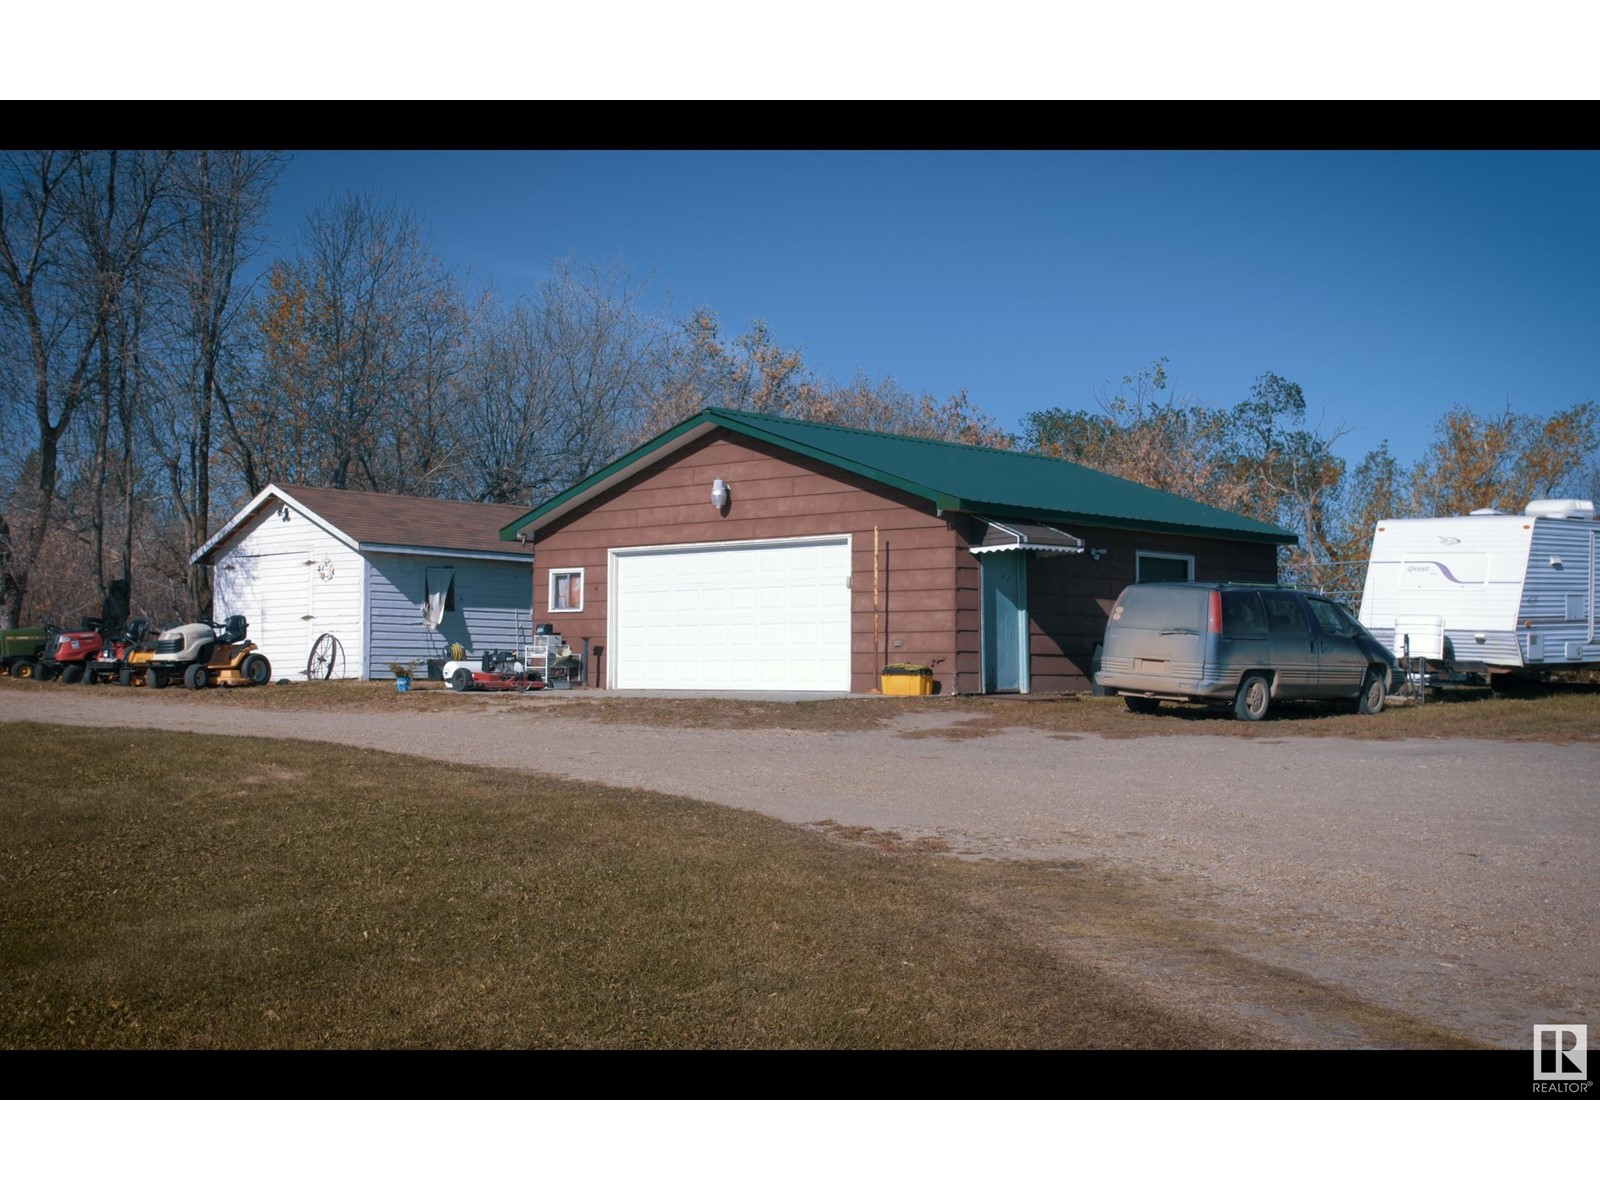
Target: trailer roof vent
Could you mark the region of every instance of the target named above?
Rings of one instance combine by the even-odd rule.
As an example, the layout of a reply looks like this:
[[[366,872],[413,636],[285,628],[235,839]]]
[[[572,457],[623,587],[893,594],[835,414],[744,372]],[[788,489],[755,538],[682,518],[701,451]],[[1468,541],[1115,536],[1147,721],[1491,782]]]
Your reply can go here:
[[[1469,515],[1474,516],[1507,515],[1500,510],[1492,507],[1473,509]]]
[[[1532,517],[1543,517],[1592,521],[1597,518],[1594,503],[1589,500],[1567,499],[1542,499],[1529,502],[1525,510],[1525,515]]]

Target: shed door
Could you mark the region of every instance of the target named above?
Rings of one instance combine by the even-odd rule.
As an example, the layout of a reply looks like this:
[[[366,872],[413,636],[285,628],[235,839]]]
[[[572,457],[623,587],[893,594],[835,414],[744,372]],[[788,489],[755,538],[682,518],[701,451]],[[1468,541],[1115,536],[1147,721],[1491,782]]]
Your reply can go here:
[[[302,549],[253,554],[231,553],[218,564],[214,585],[213,618],[220,623],[235,614],[247,617],[250,637],[271,662],[275,677],[303,678],[315,613],[315,591],[320,563]]]
[[[613,551],[610,576],[612,627],[610,654],[616,688],[849,691],[850,683],[851,602],[849,538],[830,538],[706,547]]]
[[[1018,551],[984,553],[981,567],[983,602],[983,660],[986,692],[1027,691],[1027,645],[1028,617],[1026,601],[1026,555]]]

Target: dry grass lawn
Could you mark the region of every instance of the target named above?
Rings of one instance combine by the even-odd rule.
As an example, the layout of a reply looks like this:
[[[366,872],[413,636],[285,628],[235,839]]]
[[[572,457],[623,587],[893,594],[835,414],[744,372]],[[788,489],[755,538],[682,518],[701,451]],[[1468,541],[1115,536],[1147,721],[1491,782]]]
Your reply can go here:
[[[0,801],[0,1048],[733,1047],[1221,1047],[1247,1044],[1228,1028],[1155,1008],[1110,977],[1041,948],[968,891],[980,869],[935,856],[865,850],[753,814],[650,793],[622,791],[311,743],[11,725],[4,730],[18,761],[53,761]]]

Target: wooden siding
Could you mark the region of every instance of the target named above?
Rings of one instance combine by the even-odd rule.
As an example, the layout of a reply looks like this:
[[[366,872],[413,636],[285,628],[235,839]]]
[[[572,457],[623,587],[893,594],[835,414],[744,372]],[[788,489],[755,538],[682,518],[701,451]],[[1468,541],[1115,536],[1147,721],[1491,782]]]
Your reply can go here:
[[[661,461],[617,491],[606,493],[541,530],[537,541],[534,592],[535,622],[549,622],[570,643],[604,647],[607,635],[608,551],[613,548],[766,540],[844,533],[852,534],[852,691],[870,691],[878,686],[878,668],[890,661],[912,661],[930,665],[942,691],[956,688],[955,617],[949,599],[962,559],[970,559],[963,539],[922,500],[720,429]],[[548,614],[549,571],[574,568],[586,572],[583,612]],[[879,649],[873,652],[873,526],[879,531]],[[726,481],[732,497],[724,514],[712,508],[708,495],[717,477]]]
[[[362,586],[363,564],[360,556],[321,524],[291,510],[289,521],[280,520],[275,510],[241,527],[215,555],[213,618],[219,622],[236,613],[248,618],[250,635],[272,664],[273,677],[303,681],[311,644],[324,632],[338,636],[350,659],[349,676],[359,674],[359,651],[363,638]]]
[[[374,554],[369,556],[368,580],[370,639],[366,650],[369,678],[393,678],[387,663],[418,661],[448,657],[452,641],[467,647],[469,657],[478,657],[486,649],[521,649],[530,631],[530,570],[525,564],[439,557]],[[428,630],[423,620],[427,568],[450,568],[454,571],[455,611],[446,612],[437,630]]]

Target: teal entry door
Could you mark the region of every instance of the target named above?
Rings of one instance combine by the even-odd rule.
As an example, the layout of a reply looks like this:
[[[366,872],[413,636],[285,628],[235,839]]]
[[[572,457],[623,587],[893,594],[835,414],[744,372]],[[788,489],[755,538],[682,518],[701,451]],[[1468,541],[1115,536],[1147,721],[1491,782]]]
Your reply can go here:
[[[1028,691],[1027,635],[1028,631],[1026,554],[1019,551],[999,551],[981,555],[983,672],[985,692]]]

